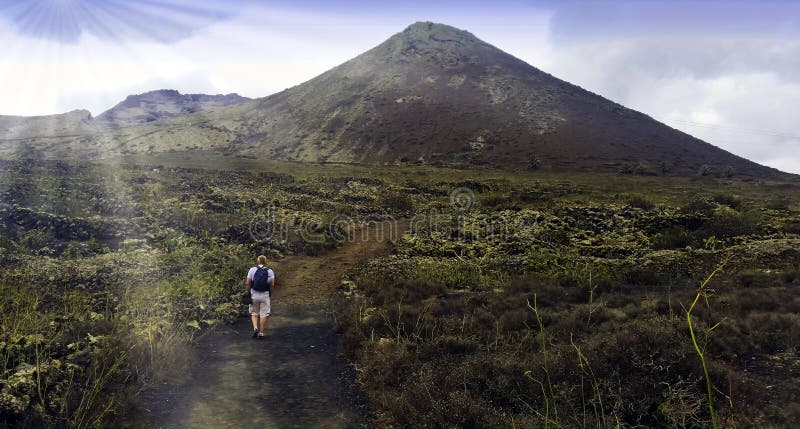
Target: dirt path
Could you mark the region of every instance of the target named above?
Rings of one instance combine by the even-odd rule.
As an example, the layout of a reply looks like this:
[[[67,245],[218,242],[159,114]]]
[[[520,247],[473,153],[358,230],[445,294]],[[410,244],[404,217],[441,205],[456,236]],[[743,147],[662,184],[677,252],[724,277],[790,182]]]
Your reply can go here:
[[[272,314],[266,340],[250,339],[251,327],[249,319],[243,318],[233,325],[210,332],[199,341],[197,363],[191,371],[188,382],[180,386],[159,388],[142,394],[141,403],[148,417],[147,425],[166,428],[287,428],[353,428],[368,427],[370,420],[366,397],[357,388],[353,369],[337,357],[337,338],[333,332],[329,301],[346,270],[388,249],[387,242],[357,240],[319,257],[289,256],[271,265],[276,273],[277,287],[272,300]]]

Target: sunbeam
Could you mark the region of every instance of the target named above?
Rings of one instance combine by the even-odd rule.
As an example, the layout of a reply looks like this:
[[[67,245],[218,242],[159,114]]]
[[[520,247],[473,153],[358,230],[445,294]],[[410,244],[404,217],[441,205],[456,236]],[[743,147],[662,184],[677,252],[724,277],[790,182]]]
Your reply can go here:
[[[9,0],[0,0],[0,16],[6,17],[19,34],[66,43],[77,43],[83,35],[88,34],[101,38],[120,40],[153,40],[163,43],[170,43],[187,37],[202,28],[231,16],[231,11],[242,1],[220,2],[205,2],[201,5],[196,2],[182,1],[86,0],[35,0],[31,1]]]
[[[226,19],[240,2],[226,3],[225,8],[215,3],[196,6],[186,2],[167,2],[157,1],[135,2],[125,0],[105,2],[86,0],[42,0],[30,2],[0,0],[0,22],[7,21],[10,25],[0,26],[0,38],[5,50],[0,59],[0,87],[6,96],[0,100],[0,114],[40,115],[89,108],[95,116],[118,101],[120,85],[126,91],[143,92],[155,85],[175,86],[173,82],[190,75],[192,62],[183,51],[174,47],[188,37]]]

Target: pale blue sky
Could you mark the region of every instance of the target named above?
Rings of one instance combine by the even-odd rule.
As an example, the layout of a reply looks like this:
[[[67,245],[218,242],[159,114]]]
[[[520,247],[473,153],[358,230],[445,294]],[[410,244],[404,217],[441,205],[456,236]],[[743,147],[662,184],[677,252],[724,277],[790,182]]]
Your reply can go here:
[[[415,21],[429,20],[459,27],[547,72],[640,111],[737,154],[788,171],[800,172],[800,55],[800,1],[509,1],[475,2],[274,1],[231,0],[206,2],[186,0],[0,0],[0,114],[21,115],[51,114],[84,107],[96,115],[133,93],[169,87],[185,92],[236,93],[257,98],[300,83],[368,49]]]

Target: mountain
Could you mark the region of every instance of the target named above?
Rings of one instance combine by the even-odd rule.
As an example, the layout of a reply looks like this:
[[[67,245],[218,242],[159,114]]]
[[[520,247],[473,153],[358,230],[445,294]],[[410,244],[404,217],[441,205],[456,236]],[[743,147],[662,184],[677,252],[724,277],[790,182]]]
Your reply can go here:
[[[617,169],[624,165],[641,163],[654,169],[663,162],[684,173],[694,173],[704,164],[734,167],[736,171],[753,173],[764,172],[764,168],[658,122],[649,117],[547,74],[479,39],[470,33],[445,25],[426,22],[412,25],[371,50],[303,84],[259,101],[243,119],[249,131],[240,134],[226,149],[233,152],[254,154],[266,152],[268,156],[314,161],[320,158],[343,162],[388,163],[411,161],[504,166],[526,164],[528,154],[534,154],[546,166],[556,169]]]
[[[441,24],[420,21],[372,49],[304,83],[268,97],[83,137],[39,139],[17,144],[35,145],[49,154],[79,154],[90,158],[110,154],[194,150],[210,150],[233,154],[292,160],[382,164],[418,163],[440,165],[525,168],[531,155],[539,160],[544,170],[657,171],[668,168],[673,174],[695,174],[706,164],[712,169],[735,171],[737,175],[766,176],[780,173],[734,155],[639,113],[543,72],[464,31]],[[140,122],[163,109],[144,108],[151,105],[141,98],[134,98],[101,115],[103,121]],[[171,107],[163,111],[178,115],[184,104],[163,102]],[[0,155],[14,152],[14,145],[0,145]],[[157,93],[152,99],[175,99],[178,95]]]
[[[96,146],[105,138],[118,139],[113,131],[155,122],[163,119],[235,105],[250,100],[237,94],[217,95],[195,94],[182,94],[174,90],[158,90],[130,96],[112,108],[93,118],[88,110],[76,110],[62,114],[26,117],[20,116],[0,116],[0,155],[12,157],[21,153],[28,153],[32,150],[52,157],[76,156],[95,156],[101,153],[113,153],[114,149],[98,150]],[[125,135],[138,136],[143,130],[137,129]]]
[[[112,126],[121,127],[151,122],[170,117],[188,114],[240,103],[250,100],[237,94],[217,95],[195,94],[182,94],[178,91],[165,89],[128,96],[125,100],[98,116],[95,120]]]
[[[29,139],[41,137],[68,137],[93,133],[97,131],[91,113],[86,110],[75,110],[67,113],[52,115],[27,117],[19,116],[0,116],[0,140],[12,140]]]

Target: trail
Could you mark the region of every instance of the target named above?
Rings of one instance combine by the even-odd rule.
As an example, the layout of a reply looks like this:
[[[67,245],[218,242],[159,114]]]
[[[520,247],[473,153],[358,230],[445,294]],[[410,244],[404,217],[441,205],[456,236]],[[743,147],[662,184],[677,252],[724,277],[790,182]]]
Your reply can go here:
[[[179,386],[164,386],[144,393],[140,399],[148,420],[144,425],[163,428],[308,428],[368,428],[370,420],[366,397],[357,388],[353,369],[337,357],[337,341],[330,312],[330,299],[347,269],[387,250],[388,246],[384,240],[354,240],[318,257],[302,256],[289,256],[269,265],[276,272],[276,288],[272,297],[272,317],[264,340],[251,339],[252,327],[249,318],[242,318],[233,325],[215,330],[205,335],[197,344],[198,357],[186,383]]]

